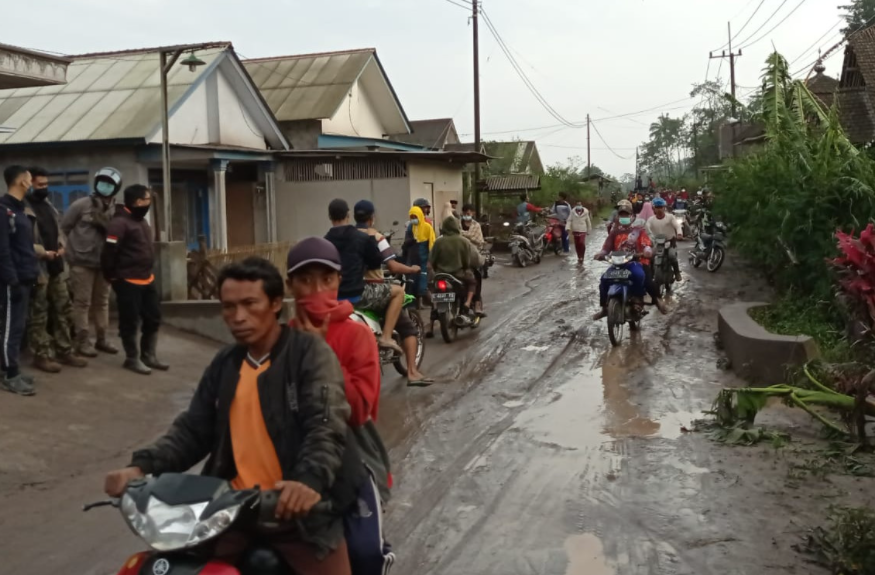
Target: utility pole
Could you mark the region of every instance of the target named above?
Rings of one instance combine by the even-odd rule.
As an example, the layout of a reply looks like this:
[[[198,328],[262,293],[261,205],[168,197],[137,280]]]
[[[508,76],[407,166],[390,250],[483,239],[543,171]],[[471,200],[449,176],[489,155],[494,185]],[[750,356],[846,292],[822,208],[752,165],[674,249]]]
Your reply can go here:
[[[479,153],[481,148],[480,104],[479,56],[479,28],[478,5],[479,0],[472,1],[473,47],[474,92],[474,124],[475,152]],[[475,212],[479,217],[481,209],[481,197],[479,185],[480,179],[480,163],[476,161],[475,166],[473,187]]]
[[[159,54],[161,101],[162,107],[162,177],[163,229],[161,234],[163,241],[170,242],[172,238],[171,234],[172,228],[171,188],[171,164],[169,144],[169,123],[167,75],[182,54],[182,48],[174,50],[162,50]]]
[[[699,158],[698,151],[698,129],[699,123],[694,121],[693,126],[693,132],[694,160],[693,158],[694,166],[694,176],[698,179]]]
[[[586,118],[587,134],[587,177],[591,176],[591,159],[590,136],[590,116],[588,113]]]
[[[732,132],[732,149],[733,157],[735,154],[735,140],[736,126],[738,122],[737,114],[736,97],[735,64],[735,59],[742,56],[742,52],[740,49],[737,54],[732,51],[732,44],[731,25],[728,21],[727,25],[728,35],[728,46],[729,52],[723,51],[718,55],[715,56],[712,52],[708,54],[711,59],[723,59],[728,58],[730,63],[730,76],[732,101],[731,105],[732,123],[731,122]]]

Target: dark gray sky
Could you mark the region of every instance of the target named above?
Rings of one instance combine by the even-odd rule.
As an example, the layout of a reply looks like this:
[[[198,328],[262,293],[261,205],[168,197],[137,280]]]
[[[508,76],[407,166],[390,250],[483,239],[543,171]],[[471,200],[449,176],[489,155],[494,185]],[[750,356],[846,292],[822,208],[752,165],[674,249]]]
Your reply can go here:
[[[560,116],[576,124],[590,113],[607,145],[592,131],[592,161],[617,177],[634,169],[634,147],[647,138],[647,126],[662,111],[678,116],[694,104],[687,98],[692,84],[718,75],[728,83],[729,62],[712,61],[708,69],[708,50],[723,48],[727,40],[726,20],[738,31],[759,5],[759,10],[734,43],[751,43],[738,63],[737,82],[741,96],[757,85],[764,61],[773,45],[792,62],[793,72],[816,59],[816,49],[801,57],[811,45],[828,47],[838,41],[839,1],[818,0],[483,0],[483,8],[533,84]],[[461,134],[473,132],[471,34],[467,11],[445,0],[326,0],[317,3],[294,0],[139,0],[130,3],[114,0],[32,0],[4,5],[4,21],[21,25],[4,27],[0,42],[69,54],[228,39],[244,58],[375,47],[411,119],[453,116]],[[586,129],[566,128],[546,111],[524,86],[485,25],[481,25],[482,130],[486,139],[535,138],[547,164],[575,155],[585,156]],[[831,74],[841,67],[841,49],[826,63]],[[653,108],[657,109],[625,118],[607,117]],[[795,8],[795,12],[773,31],[768,32]]]

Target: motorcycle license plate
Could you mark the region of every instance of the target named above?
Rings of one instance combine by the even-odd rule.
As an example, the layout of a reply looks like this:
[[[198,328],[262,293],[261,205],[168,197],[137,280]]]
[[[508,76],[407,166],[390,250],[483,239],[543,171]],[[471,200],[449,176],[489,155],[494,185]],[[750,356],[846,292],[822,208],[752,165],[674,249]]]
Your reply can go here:
[[[631,277],[632,273],[631,271],[623,269],[614,269],[606,271],[604,278],[611,280],[625,280]]]
[[[455,302],[456,298],[456,294],[452,292],[442,292],[438,293],[434,293],[432,297],[434,302]]]

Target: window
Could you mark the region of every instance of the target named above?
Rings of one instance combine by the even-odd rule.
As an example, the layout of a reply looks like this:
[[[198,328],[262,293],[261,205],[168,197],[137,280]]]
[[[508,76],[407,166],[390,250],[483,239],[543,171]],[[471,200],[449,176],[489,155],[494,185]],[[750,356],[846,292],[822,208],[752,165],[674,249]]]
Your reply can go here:
[[[66,211],[72,203],[81,198],[90,195],[91,191],[89,172],[84,170],[72,170],[68,171],[54,172],[49,174],[49,187],[51,194],[51,200],[54,206],[61,212]]]

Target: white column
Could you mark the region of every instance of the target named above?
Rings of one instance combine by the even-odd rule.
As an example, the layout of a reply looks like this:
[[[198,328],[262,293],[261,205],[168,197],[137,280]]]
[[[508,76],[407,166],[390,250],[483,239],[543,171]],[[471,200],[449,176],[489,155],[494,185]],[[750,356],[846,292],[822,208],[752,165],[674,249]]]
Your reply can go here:
[[[213,160],[211,165],[213,170],[214,184],[213,203],[215,208],[210,210],[211,214],[215,214],[215,220],[212,224],[211,233],[212,239],[211,244],[213,248],[225,250],[228,246],[227,235],[226,185],[226,175],[228,160]]]

